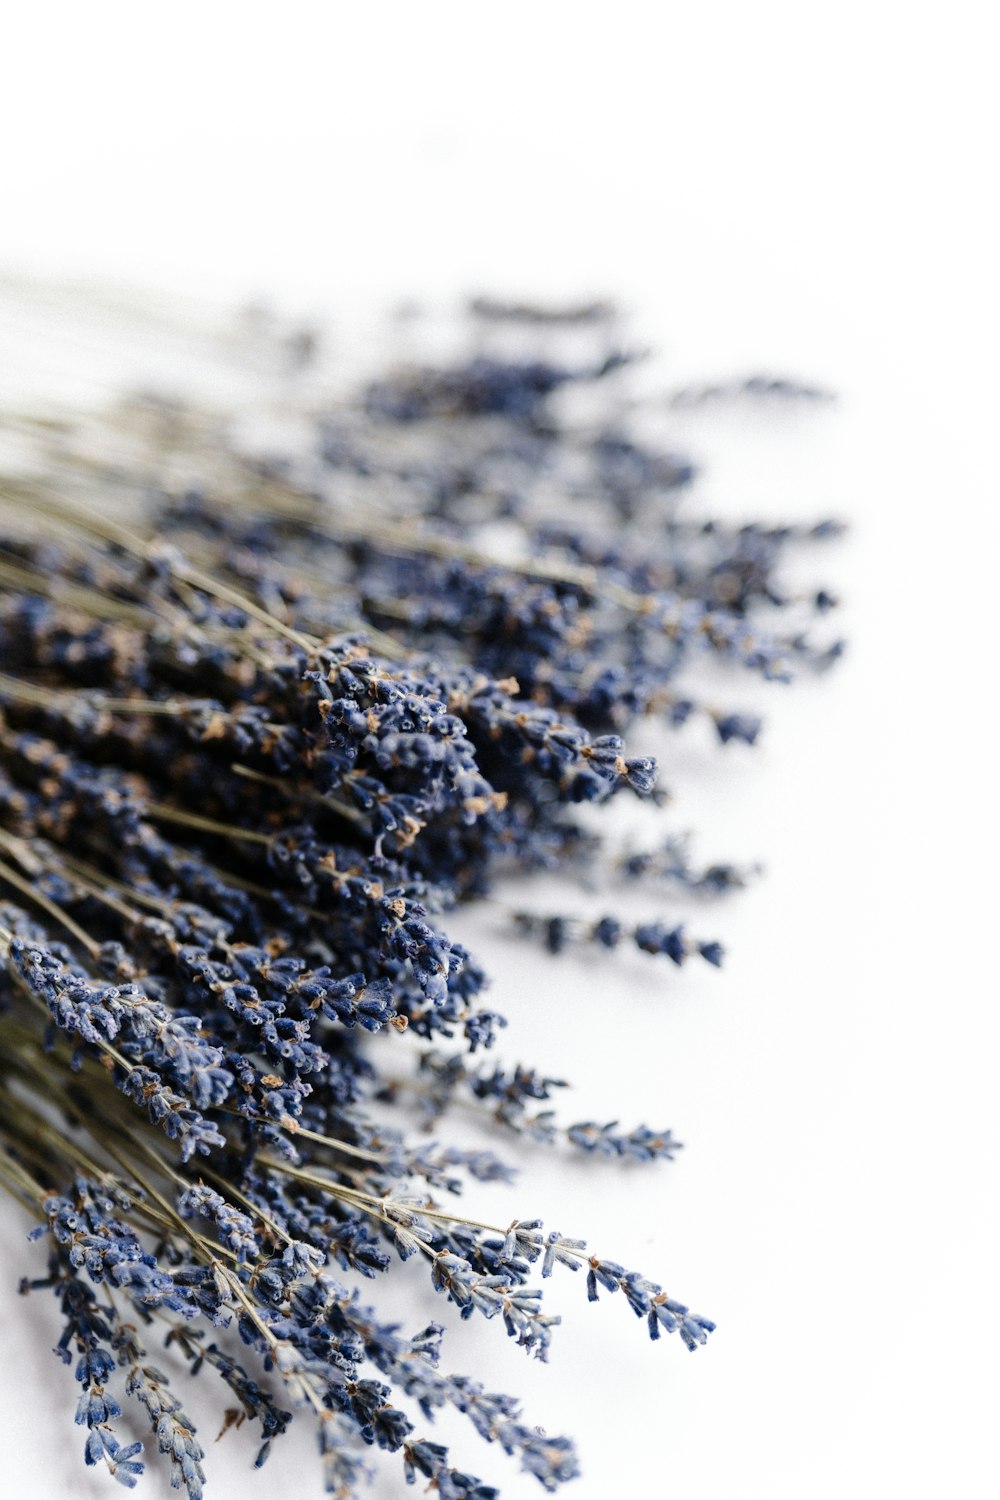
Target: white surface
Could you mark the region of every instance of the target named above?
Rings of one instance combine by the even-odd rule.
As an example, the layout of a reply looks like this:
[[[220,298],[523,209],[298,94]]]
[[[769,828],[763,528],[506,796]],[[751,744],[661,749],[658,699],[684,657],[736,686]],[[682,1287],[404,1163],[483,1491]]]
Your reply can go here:
[[[709,464],[704,498],[739,510],[847,514],[855,537],[822,567],[846,597],[851,653],[838,675],[769,701],[769,734],[758,752],[697,756],[695,728],[671,743],[664,774],[707,854],[763,858],[769,873],[750,895],[700,918],[731,950],[722,975],[687,973],[647,994],[655,967],[532,960],[547,982],[542,1005],[485,916],[464,924],[497,975],[496,998],[513,1023],[502,1051],[566,1073],[579,1086],[562,1111],[671,1124],[688,1146],[675,1166],[628,1174],[531,1158],[510,1201],[663,1280],[721,1324],[709,1347],[691,1358],[671,1342],[652,1347],[619,1301],[589,1309],[568,1276],[550,1287],[566,1318],[548,1368],[528,1364],[489,1326],[455,1330],[449,1363],[523,1394],[531,1418],[579,1436],[586,1474],[568,1494],[579,1500],[670,1494],[684,1500],[995,1495],[997,1301],[995,871],[996,314],[989,58],[981,7],[959,3],[930,18],[904,5],[725,5],[662,14],[651,6],[377,6],[348,21],[320,6],[42,7],[5,24],[0,259],[13,269],[94,274],[228,296],[263,290],[299,307],[472,290],[619,293],[682,378],[763,366],[837,384],[840,407],[755,435],[743,424],[691,418],[684,431]],[[49,1354],[57,1309],[10,1298],[1,1379],[8,1491],[27,1499],[112,1492],[82,1467],[68,1376]],[[247,1500],[293,1485],[303,1500],[320,1493],[307,1438],[254,1474],[242,1434],[209,1451],[210,1495]],[[457,1453],[512,1500],[540,1492],[471,1437]],[[4,1279],[11,1285],[30,1255],[12,1226],[4,1228]],[[590,1028],[607,1002],[629,1026],[596,1036]],[[404,1493],[394,1469],[381,1496]]]

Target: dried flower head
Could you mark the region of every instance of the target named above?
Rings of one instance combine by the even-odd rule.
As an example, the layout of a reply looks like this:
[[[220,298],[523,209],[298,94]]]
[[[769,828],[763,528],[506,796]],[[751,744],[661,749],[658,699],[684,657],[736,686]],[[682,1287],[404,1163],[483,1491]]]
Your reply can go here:
[[[512,1166],[480,1145],[424,1138],[466,1104],[500,1135],[642,1164],[671,1158],[680,1145],[667,1127],[562,1118],[553,1103],[564,1081],[490,1056],[507,1022],[485,1003],[486,973],[447,929],[455,905],[490,900],[501,878],[558,869],[580,883],[713,897],[743,886],[751,872],[726,862],[700,868],[676,833],[636,850],[600,833],[610,803],[637,798],[654,816],[665,800],[652,758],[628,749],[631,726],[650,717],[675,730],[700,717],[720,744],[756,742],[760,719],[710,691],[705,660],[779,680],[829,665],[841,648],[806,627],[834,604],[826,590],[797,594],[782,581],[785,555],[833,536],[836,526],[733,525],[691,516],[680,499],[695,475],[687,457],[648,441],[615,392],[633,356],[605,342],[614,321],[603,302],[550,310],[481,299],[472,308],[481,348],[465,361],[392,370],[318,411],[304,404],[279,452],[248,451],[193,407],[109,412],[101,434],[119,445],[110,463],[87,418],[55,437],[37,429],[35,470],[11,483],[0,539],[0,1181],[35,1216],[48,1267],[23,1286],[53,1289],[64,1321],[56,1352],[76,1373],[86,1458],[130,1488],[142,1470],[139,1446],[115,1435],[125,1400],[138,1406],[177,1487],[199,1500],[205,1478],[199,1437],[149,1350],[164,1340],[192,1373],[212,1368],[259,1435],[258,1465],[298,1413],[316,1422],[327,1490],[355,1495],[374,1447],[397,1455],[407,1484],[426,1480],[443,1500],[486,1500],[497,1495],[415,1426],[451,1406],[551,1492],[578,1472],[572,1443],[527,1423],[516,1400],[440,1367],[441,1324],[405,1332],[378,1312],[377,1288],[396,1258],[423,1262],[431,1288],[463,1318],[488,1321],[542,1361],[559,1322],[541,1282],[574,1271],[591,1302],[619,1292],[651,1337],[698,1349],[715,1327],[651,1279],[534,1220],[489,1224],[449,1206],[466,1182],[509,1182]],[[517,930],[557,955],[572,942],[719,967],[723,946],[669,911],[655,921],[524,907],[511,914]],[[753,380],[672,397],[674,406],[737,394],[814,400],[811,388]],[[489,331],[516,327],[529,346],[521,358],[490,352]],[[566,328],[593,341],[590,359],[562,360],[557,339]],[[573,391],[593,387],[586,419],[572,409]]]

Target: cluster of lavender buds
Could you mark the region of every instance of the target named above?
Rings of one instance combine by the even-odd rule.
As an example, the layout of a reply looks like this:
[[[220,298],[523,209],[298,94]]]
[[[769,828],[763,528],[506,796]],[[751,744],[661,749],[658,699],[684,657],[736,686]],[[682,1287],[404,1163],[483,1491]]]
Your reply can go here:
[[[0,524],[0,1182],[34,1218],[43,1256],[21,1288],[54,1292],[61,1322],[55,1351],[76,1379],[85,1459],[130,1488],[144,1467],[126,1408],[191,1500],[203,1495],[205,1450],[175,1391],[176,1366],[216,1372],[243,1422],[257,1425],[256,1464],[296,1416],[315,1423],[327,1491],[356,1495],[376,1448],[396,1457],[403,1478],[450,1500],[489,1500],[498,1494],[426,1434],[437,1412],[452,1407],[552,1492],[578,1472],[573,1444],[530,1423],[515,1400],[441,1366],[441,1323],[405,1329],[378,1311],[378,1286],[396,1259],[421,1261],[442,1308],[489,1322],[542,1361],[559,1322],[543,1283],[576,1271],[590,1301],[618,1293],[650,1337],[697,1349],[715,1327],[655,1281],[532,1219],[489,1224],[449,1206],[466,1183],[509,1183],[511,1163],[446,1131],[458,1103],[511,1143],[646,1163],[670,1159],[679,1144],[667,1128],[562,1119],[551,1101],[564,1082],[498,1055],[513,1034],[486,1001],[487,974],[449,930],[449,911],[494,899],[498,881],[553,870],[592,886],[599,868],[613,888],[712,898],[744,885],[752,872],[734,864],[698,865],[677,834],[630,848],[601,834],[601,808],[636,798],[656,817],[663,799],[652,758],[629,752],[627,733],[642,718],[675,728],[700,717],[718,745],[758,739],[760,719],[714,697],[706,660],[776,681],[828,666],[841,648],[822,628],[833,596],[785,583],[785,558],[838,534],[836,523],[736,525],[690,514],[691,461],[648,436],[653,417],[727,394],[816,399],[813,389],[763,377],[646,402],[623,395],[635,359],[604,302],[551,310],[481,298],[471,307],[474,353],[448,363],[394,367],[334,397],[301,402],[263,449],[209,411],[150,399],[55,424],[19,418],[31,457],[4,484]],[[572,942],[720,966],[722,945],[668,910],[656,921],[519,909],[509,919],[555,955]]]

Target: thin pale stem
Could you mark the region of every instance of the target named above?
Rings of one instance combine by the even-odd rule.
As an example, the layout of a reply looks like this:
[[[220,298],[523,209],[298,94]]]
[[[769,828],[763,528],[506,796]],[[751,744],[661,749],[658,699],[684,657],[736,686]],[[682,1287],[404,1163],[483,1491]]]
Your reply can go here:
[[[144,804],[144,810],[153,820],[171,822],[238,841],[245,841],[268,846],[272,841],[272,836],[263,834],[251,829],[241,829],[231,824],[226,824],[213,819],[156,801],[149,801]]]
[[[56,903],[52,901],[4,861],[0,861],[0,878],[24,895],[62,925],[88,952],[95,959],[100,955],[100,945],[96,942],[70,917]]]

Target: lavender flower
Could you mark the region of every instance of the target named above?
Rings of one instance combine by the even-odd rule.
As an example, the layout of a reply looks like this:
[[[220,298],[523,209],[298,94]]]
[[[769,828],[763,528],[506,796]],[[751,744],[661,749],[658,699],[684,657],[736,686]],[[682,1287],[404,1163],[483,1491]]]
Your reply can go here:
[[[38,475],[0,517],[0,1183],[36,1217],[49,1268],[21,1289],[54,1291],[64,1323],[55,1352],[75,1373],[86,1457],[130,1488],[143,1470],[138,1442],[122,1446],[115,1425],[134,1401],[177,1488],[202,1500],[205,1450],[149,1347],[160,1334],[194,1375],[211,1370],[228,1388],[233,1424],[257,1424],[256,1466],[296,1417],[316,1422],[325,1487],[343,1500],[358,1493],[377,1458],[448,1500],[494,1500],[498,1493],[417,1429],[451,1407],[551,1493],[578,1473],[573,1442],[530,1424],[516,1399],[441,1367],[442,1326],[416,1310],[414,1333],[378,1314],[379,1286],[398,1258],[422,1265],[443,1317],[475,1320],[544,1362],[561,1321],[552,1298],[570,1271],[591,1302],[618,1293],[649,1333],[698,1349],[715,1327],[649,1278],[530,1218],[491,1225],[454,1205],[472,1184],[510,1184],[516,1165],[453,1133],[464,1107],[511,1139],[635,1167],[675,1156],[673,1130],[600,1118],[564,1123],[555,1104],[567,1081],[495,1055],[507,1021],[483,1001],[489,976],[452,932],[454,908],[553,869],[591,883],[665,883],[678,901],[738,890],[751,872],[725,860],[699,867],[675,834],[640,850],[615,848],[600,830],[613,799],[636,799],[651,823],[666,799],[654,759],[631,748],[637,720],[719,744],[755,744],[762,722],[739,699],[707,690],[703,661],[776,681],[830,665],[842,648],[826,634],[833,593],[785,583],[785,557],[833,538],[836,523],[730,525],[680,507],[695,465],[621,416],[631,354],[607,350],[605,304],[549,310],[479,299],[473,307],[479,350],[455,365],[390,370],[330,412],[308,413],[280,455],[188,438],[185,467],[213,483],[148,499],[151,452],[121,462],[129,525],[115,521],[85,456],[74,467],[84,509],[62,498],[67,455],[41,451]],[[720,966],[722,942],[689,934],[687,916],[541,914],[526,904],[515,921],[554,954],[574,943]],[[735,396],[814,400],[810,388],[757,378],[670,397],[674,406]],[[546,347],[511,360],[490,349],[490,329],[545,332]],[[564,329],[595,340],[592,358],[560,357]],[[579,421],[572,400],[583,386],[604,412]]]

